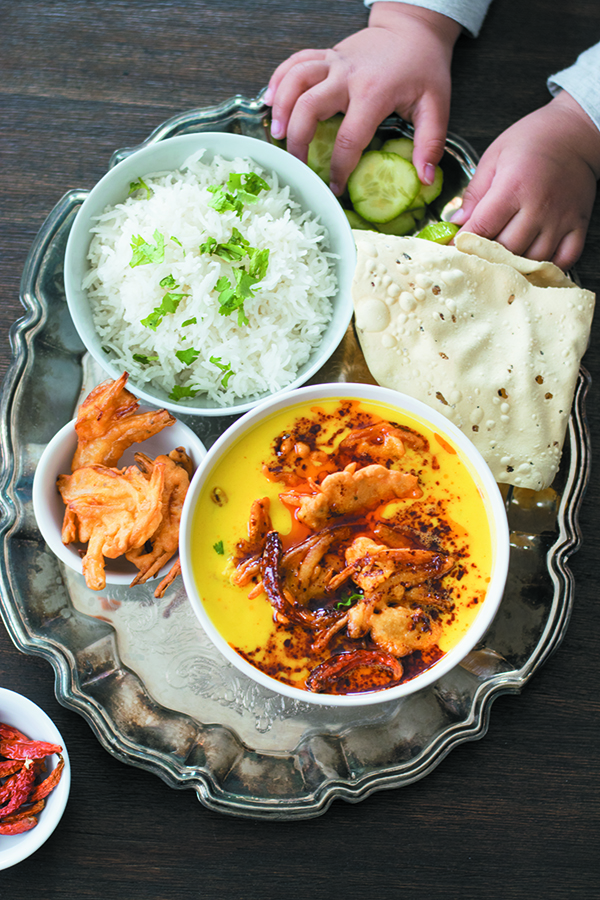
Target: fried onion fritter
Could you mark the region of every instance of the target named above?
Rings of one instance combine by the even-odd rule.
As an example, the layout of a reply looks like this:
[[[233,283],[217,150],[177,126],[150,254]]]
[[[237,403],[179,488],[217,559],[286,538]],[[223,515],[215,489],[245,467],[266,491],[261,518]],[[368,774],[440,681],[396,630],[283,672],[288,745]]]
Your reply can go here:
[[[104,382],[93,389],[80,406],[75,426],[78,444],[72,463],[72,471],[84,466],[97,465],[116,466],[124,452],[133,444],[142,442],[177,421],[165,408],[137,414],[139,400],[125,388],[129,373],[123,373],[118,380]]]
[[[152,545],[151,550],[145,552],[145,547],[139,546],[126,553],[126,558],[140,570],[130,585],[144,584],[152,577],[168,562],[178,549],[180,520],[184,501],[189,485],[189,473],[192,464],[183,448],[177,448],[168,455],[160,455],[154,460],[139,451],[135,453],[136,464],[146,478],[150,479],[157,466],[162,465],[164,469],[164,484],[161,501],[162,516],[159,525],[147,541]]]
[[[59,475],[57,485],[67,509],[63,526],[63,542],[68,543],[74,540],[88,544],[83,560],[83,571],[86,583],[92,590],[102,590],[106,584],[104,558],[114,559],[144,545],[158,527],[162,518],[162,497],[165,478],[165,466],[159,462],[154,468],[149,481],[135,465],[119,470],[100,465],[79,467],[70,475]]]

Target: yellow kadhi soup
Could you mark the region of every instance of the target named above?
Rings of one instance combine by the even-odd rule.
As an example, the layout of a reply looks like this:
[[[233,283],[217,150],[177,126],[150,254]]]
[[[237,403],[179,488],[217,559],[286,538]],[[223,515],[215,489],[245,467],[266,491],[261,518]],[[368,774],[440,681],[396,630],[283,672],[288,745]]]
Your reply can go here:
[[[418,651],[401,659],[405,681],[434,665],[463,638],[480,611],[490,582],[494,553],[485,494],[474,466],[452,439],[439,433],[418,416],[379,402],[347,398],[306,401],[291,405],[256,423],[220,456],[206,476],[193,513],[190,543],[191,566],[198,593],[212,624],[233,649],[255,667],[286,684],[302,689],[309,674],[319,664],[353,645],[342,628],[316,654],[311,651],[311,638],[304,626],[278,621],[258,574],[250,584],[234,584],[236,549],[248,536],[248,521],[253,501],[269,497],[272,529],[278,532],[285,551],[307,535],[288,500],[289,486],[276,478],[281,468],[276,451],[285,435],[291,435],[297,446],[301,437],[310,434],[319,450],[332,455],[352,429],[385,422],[426,439],[421,448],[405,445],[402,457],[386,466],[416,476],[422,496],[383,501],[369,516],[401,527],[454,560],[454,565],[439,581],[446,602],[433,615],[442,628],[434,647],[427,652]],[[387,686],[374,683],[369,690]],[[367,646],[368,637],[358,645]]]

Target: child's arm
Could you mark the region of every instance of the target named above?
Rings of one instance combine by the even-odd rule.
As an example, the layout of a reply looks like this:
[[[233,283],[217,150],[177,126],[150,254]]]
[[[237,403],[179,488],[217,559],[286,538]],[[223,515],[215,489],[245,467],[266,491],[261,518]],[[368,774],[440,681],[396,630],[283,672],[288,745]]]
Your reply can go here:
[[[348,178],[381,121],[395,111],[415,125],[415,147],[413,160],[423,183],[432,183],[435,167],[443,154],[450,107],[450,68],[453,48],[462,28],[458,22],[441,13],[400,2],[378,2],[373,5],[369,20],[369,26],[337,44],[333,49],[300,51],[279,66],[271,78],[265,100],[272,105],[272,135],[277,138],[287,136],[287,149],[304,161],[318,122],[341,112],[346,113],[334,147],[331,163],[331,188],[337,195],[342,192]]]
[[[464,197],[462,208],[452,219],[464,229],[497,240],[517,254],[540,260],[551,260],[565,270],[573,265],[582,252],[596,193],[596,183],[600,176],[600,43],[580,56],[576,64],[548,80],[555,97],[551,102],[511,126],[493,142],[484,154]]]

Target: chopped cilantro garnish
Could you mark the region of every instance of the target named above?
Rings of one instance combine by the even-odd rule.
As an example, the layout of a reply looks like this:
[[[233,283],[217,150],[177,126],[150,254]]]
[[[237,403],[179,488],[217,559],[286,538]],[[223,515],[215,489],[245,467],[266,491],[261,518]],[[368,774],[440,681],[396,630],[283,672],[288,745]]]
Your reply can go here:
[[[231,364],[227,363],[225,364],[221,362],[221,357],[217,357],[211,356],[209,359],[210,362],[218,367],[224,373],[221,382],[222,387],[226,388],[229,380],[232,375],[235,374],[231,368]]]
[[[175,352],[176,357],[185,365],[191,365],[199,357],[200,353],[192,347],[184,350],[179,350]]]
[[[141,177],[138,180],[130,183],[129,196],[139,190],[146,190],[146,199],[149,199],[152,195],[152,191],[147,185]]]
[[[209,236],[206,242],[200,245],[200,252],[212,254],[226,261],[239,261],[248,253],[253,249],[249,247],[249,243],[238,230],[234,227],[232,231],[232,236],[228,242],[218,243],[214,237]]]
[[[238,217],[241,217],[244,204],[256,202],[259,192],[270,189],[267,182],[255,173],[230,173],[225,188],[219,185],[212,185],[207,188],[215,197],[207,204],[219,212],[234,211]]]
[[[153,310],[147,317],[141,320],[141,324],[155,331],[165,315],[175,313],[182,299],[190,295],[186,293],[168,291],[164,294],[160,305]],[[174,288],[178,287],[175,279],[171,273],[162,279],[159,283],[162,288]]]
[[[164,236],[157,230],[155,230],[153,236],[156,245],[149,244],[141,235],[133,236],[131,242],[132,254],[132,258],[129,264],[131,268],[141,265],[157,262],[162,262],[164,259]]]
[[[172,314],[176,311],[182,299],[189,295],[182,293],[177,293],[167,292],[163,297],[161,304],[157,307],[145,318],[141,320],[141,324],[155,331],[166,314]]]
[[[185,320],[182,324],[182,327],[187,327],[194,324],[197,324],[197,318],[194,316],[189,319]]]
[[[171,242],[172,241],[181,247],[183,246],[180,240],[174,236],[172,234],[170,237]]]
[[[268,183],[255,173],[231,173],[228,178],[227,187],[230,192],[234,192],[238,198],[250,203],[255,202],[259,193],[264,190],[270,190]]]
[[[238,326],[249,324],[244,308],[244,301],[253,297],[257,285],[264,277],[268,266],[269,250],[257,250],[253,249],[248,271],[244,266],[234,268],[233,272],[236,283],[234,287],[226,276],[221,276],[215,286],[219,293],[220,315],[229,315],[237,309],[238,315]]]
[[[270,252],[269,249],[258,250],[254,248],[250,256],[249,274],[258,282],[263,280],[267,271]]]
[[[156,356],[148,356],[143,354],[137,353],[133,353],[133,359],[137,362],[144,365],[148,364],[154,361],[158,361],[160,357]]]
[[[217,554],[222,555],[225,553],[223,541],[219,539],[213,546],[213,548]]]
[[[217,212],[222,213],[228,211],[234,211],[238,217],[241,217],[243,209],[243,203],[241,199],[237,199],[235,196],[224,191],[222,187],[217,185],[208,186],[207,190],[215,195],[213,199],[208,202],[208,206],[214,208]]]
[[[199,390],[191,387],[175,385],[172,389],[169,395],[169,399],[176,401],[186,398],[191,398],[195,397]]]
[[[359,593],[351,593],[346,596],[340,600],[335,604],[336,609],[340,609],[352,606],[356,602],[363,599],[363,594]]]

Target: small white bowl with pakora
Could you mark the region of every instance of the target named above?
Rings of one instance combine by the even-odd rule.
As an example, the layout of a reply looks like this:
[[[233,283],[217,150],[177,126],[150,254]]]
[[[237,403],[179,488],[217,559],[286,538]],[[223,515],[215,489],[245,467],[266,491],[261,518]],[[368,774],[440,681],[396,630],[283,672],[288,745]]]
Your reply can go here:
[[[131,390],[145,402],[182,414],[217,416],[243,412],[270,396],[303,384],[324,365],[341,341],[352,318],[351,282],[357,254],[349,223],[335,196],[316,174],[296,158],[268,142],[237,134],[215,132],[184,135],[148,143],[132,152],[110,169],[89,193],[78,212],[68,238],[65,259],[65,290],[71,317],[87,350],[112,378],[128,370]]]
[[[126,389],[127,373],[117,379],[104,382],[91,391],[79,406],[77,417],[62,427],[45,448],[36,469],[32,492],[34,511],[39,528],[48,546],[64,564],[84,575],[87,586],[94,590],[101,590],[108,584],[135,586],[159,578],[158,597],[179,573],[179,523],[184,499],[192,476],[206,452],[203,443],[191,429],[165,409],[140,408],[139,400]]]
[[[509,561],[509,533],[503,500],[490,470],[470,440],[443,416],[416,400],[379,386],[360,384],[328,384],[304,388],[267,403],[246,414],[213,445],[192,480],[182,513],[180,555],[186,592],[201,625],[228,661],[260,684],[286,696],[316,704],[347,706],[376,703],[401,697],[433,683],[461,661],[481,639],[495,616],[503,595]]]

